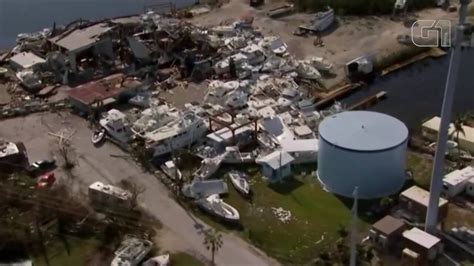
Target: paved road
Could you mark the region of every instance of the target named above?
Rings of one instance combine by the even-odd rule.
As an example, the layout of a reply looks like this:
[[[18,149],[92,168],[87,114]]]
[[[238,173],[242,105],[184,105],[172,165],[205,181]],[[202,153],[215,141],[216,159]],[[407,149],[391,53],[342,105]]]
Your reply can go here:
[[[78,155],[78,167],[74,169],[76,178],[71,186],[75,192],[85,193],[87,185],[95,181],[103,181],[116,185],[120,180],[128,178],[147,189],[140,196],[140,200],[146,209],[163,223],[164,227],[160,234],[164,237],[159,237],[165,248],[169,244],[176,243],[174,248],[195,253],[201,256],[209,257],[209,253],[203,245],[203,237],[200,232],[202,228],[208,228],[204,223],[187,212],[171,198],[166,187],[152,175],[143,172],[134,162],[127,158],[127,154],[114,145],[107,143],[99,149],[95,148],[90,142],[90,132],[85,121],[78,117],[67,114],[55,114],[46,113],[32,115],[22,118],[16,118],[0,122],[0,137],[6,138],[12,141],[23,141],[28,151],[30,161],[42,159],[50,155],[57,142],[56,138],[48,136],[48,132],[56,132],[63,128],[70,128],[76,131],[72,139]],[[277,263],[241,239],[234,235],[226,233],[223,237],[224,245],[215,258],[218,265],[273,265]],[[109,155],[116,155],[124,157],[113,157]]]

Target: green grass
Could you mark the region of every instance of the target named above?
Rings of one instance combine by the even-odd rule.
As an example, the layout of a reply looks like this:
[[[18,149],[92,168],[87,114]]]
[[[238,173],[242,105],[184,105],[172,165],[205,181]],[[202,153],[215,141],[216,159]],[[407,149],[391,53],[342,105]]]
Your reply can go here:
[[[297,175],[293,178],[289,178],[287,182],[277,185],[268,185],[260,176],[259,168],[250,168],[252,179],[250,183],[253,194],[252,202],[246,200],[236,192],[228,180],[229,194],[223,200],[234,207],[240,212],[242,228],[237,229],[240,235],[273,257],[284,263],[300,264],[305,263],[316,257],[318,253],[332,246],[338,238],[337,230],[342,225],[348,228],[351,216],[350,209],[341,200],[330,193],[325,192],[317,182],[315,178],[309,175],[309,170],[307,175]],[[292,219],[287,223],[280,222],[272,211],[273,207],[291,211]],[[205,221],[220,229],[229,230],[229,229],[203,215]],[[221,177],[227,180],[226,172],[230,169],[223,169],[219,172]],[[366,224],[360,220],[361,229],[366,228]]]
[[[177,253],[171,254],[171,261],[173,266],[204,266],[205,264],[194,257],[186,253],[181,252]]]
[[[409,151],[407,157],[407,168],[413,172],[415,184],[425,189],[429,189],[430,184],[433,159],[431,156],[423,154],[413,152]]]
[[[55,265],[76,266],[89,265],[89,261],[92,257],[97,251],[99,243],[97,239],[92,239],[68,238],[68,244],[70,249],[70,253],[68,254],[66,246],[62,242],[58,241],[54,241],[47,244],[47,252],[49,260],[49,265],[53,266]],[[34,264],[38,266],[45,266],[47,265],[44,258],[42,254],[38,254],[34,259]]]

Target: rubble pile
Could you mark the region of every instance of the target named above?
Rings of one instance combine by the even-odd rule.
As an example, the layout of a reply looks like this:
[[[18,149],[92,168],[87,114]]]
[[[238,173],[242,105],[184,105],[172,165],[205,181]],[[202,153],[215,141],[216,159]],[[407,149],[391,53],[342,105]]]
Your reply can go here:
[[[291,221],[292,217],[292,215],[290,211],[289,210],[285,210],[281,207],[275,208],[276,207],[272,207],[272,211],[277,218],[283,223],[287,223]]]

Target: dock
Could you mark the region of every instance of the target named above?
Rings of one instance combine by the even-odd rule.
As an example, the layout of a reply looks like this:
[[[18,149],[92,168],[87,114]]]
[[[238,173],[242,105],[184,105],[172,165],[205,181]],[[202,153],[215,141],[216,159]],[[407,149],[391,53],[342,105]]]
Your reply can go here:
[[[381,91],[360,101],[348,107],[348,110],[359,110],[366,109],[375,104],[386,97],[387,93],[386,91]]]
[[[412,64],[427,58],[429,57],[434,58],[438,58],[443,56],[447,54],[448,53],[439,48],[432,48],[411,58],[400,63],[397,63],[388,67],[383,70],[382,71],[381,76],[384,76],[391,73],[406,67]]]
[[[355,91],[360,88],[365,84],[363,83],[357,82],[359,83],[351,83],[344,85],[341,87],[326,95],[322,100],[318,101],[315,105],[316,109],[321,109],[332,103],[332,102],[341,98]]]

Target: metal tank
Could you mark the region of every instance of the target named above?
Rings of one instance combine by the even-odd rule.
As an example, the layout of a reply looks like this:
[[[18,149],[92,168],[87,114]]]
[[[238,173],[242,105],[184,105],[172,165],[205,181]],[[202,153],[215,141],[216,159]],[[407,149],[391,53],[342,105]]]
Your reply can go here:
[[[408,134],[408,129],[402,122],[395,118],[385,114],[367,111],[348,111],[329,116],[322,121],[319,126],[319,146],[317,175],[319,180],[330,192],[347,197],[352,197],[354,188],[358,186],[358,198],[367,199],[387,196],[399,191],[405,182],[405,165]]]

